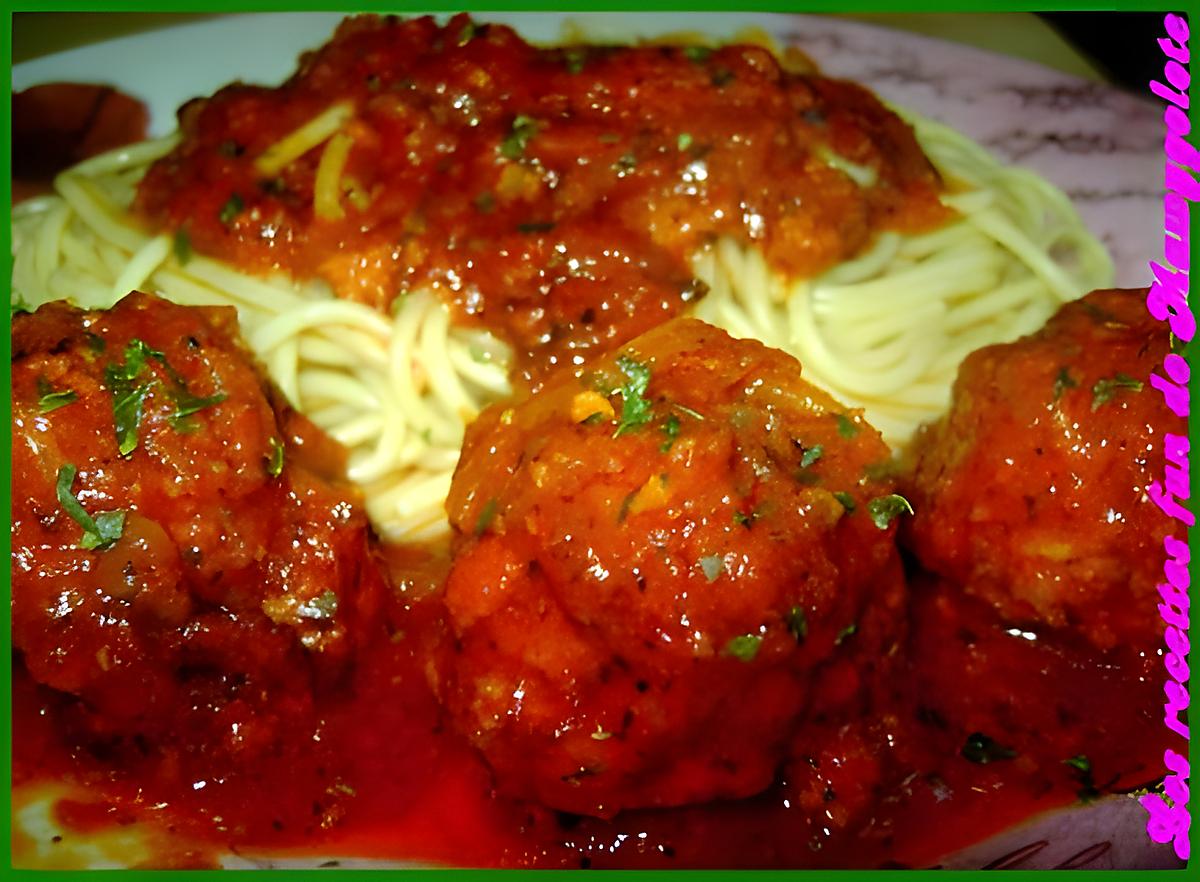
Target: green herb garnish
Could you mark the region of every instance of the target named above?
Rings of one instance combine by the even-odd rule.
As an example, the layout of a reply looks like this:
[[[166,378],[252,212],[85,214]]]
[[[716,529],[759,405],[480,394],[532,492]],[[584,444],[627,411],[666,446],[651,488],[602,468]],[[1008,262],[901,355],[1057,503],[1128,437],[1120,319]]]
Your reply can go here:
[[[612,168],[620,175],[625,175],[635,170],[637,166],[637,157],[632,153],[625,153],[614,162]]]
[[[1067,389],[1074,388],[1078,385],[1077,381],[1072,378],[1067,368],[1063,366],[1060,370],[1055,380],[1053,388],[1053,399],[1056,403]]]
[[[723,570],[724,566],[722,557],[718,555],[707,555],[699,559],[698,563],[707,580],[711,583],[717,579]]]
[[[1092,766],[1089,758],[1085,755],[1079,754],[1062,762],[1071,767],[1080,786],[1076,793],[1078,799],[1085,804],[1100,796],[1100,791],[1095,784]]]
[[[840,436],[847,439],[851,439],[857,436],[859,432],[859,428],[851,418],[842,413],[837,413],[835,417],[837,424],[837,429]]]
[[[501,155],[510,160],[518,160],[523,157],[529,140],[535,135],[539,127],[538,122],[531,117],[524,115],[517,115],[512,122],[509,135],[500,143],[499,148]]]
[[[618,437],[627,432],[640,428],[652,419],[651,402],[644,397],[651,377],[651,371],[646,365],[622,354],[616,361],[618,367],[627,379],[616,391],[623,399],[621,418],[613,437]]]
[[[474,204],[477,210],[483,214],[489,214],[493,212],[495,207],[495,200],[492,192],[484,191],[474,198]]]
[[[152,357],[162,360],[164,356],[162,352],[152,349],[139,339],[132,339],[126,347],[124,364],[110,364],[105,367],[105,381],[113,396],[113,414],[119,454],[124,457],[130,455],[138,446],[138,432],[142,418],[143,404],[153,385],[153,379],[144,383],[136,382],[146,366],[146,359]]]
[[[180,228],[175,231],[173,239],[173,253],[178,263],[182,266],[187,264],[191,257],[192,253],[192,248],[188,232],[184,228]]]
[[[1011,759],[1017,756],[1016,752],[1009,748],[1001,745],[988,736],[981,733],[976,732],[969,735],[961,751],[961,756],[971,762],[982,765],[997,761]]]
[[[572,74],[577,74],[581,73],[585,65],[587,57],[587,50],[583,47],[569,47],[564,50],[563,57],[567,71]]]
[[[87,512],[71,490],[78,471],[73,464],[65,464],[57,471],[56,491],[59,502],[63,509],[84,531],[77,546],[86,550],[105,550],[120,538],[123,532],[125,513],[118,511],[102,512],[93,519]]]
[[[677,136],[677,149],[680,151],[685,151],[693,144],[693,138],[691,134],[684,131]]]
[[[283,472],[285,457],[285,449],[283,443],[272,436],[269,440],[271,451],[267,467],[268,474],[272,477],[277,477]]]
[[[549,232],[555,228],[556,223],[552,221],[536,221],[532,222],[522,223],[517,225],[517,231],[523,234],[530,234],[544,232]]]
[[[70,404],[77,400],[77,394],[71,390],[55,391],[48,381],[40,376],[37,381],[37,389],[39,397],[39,412],[45,414]]]
[[[808,625],[806,613],[802,607],[798,606],[793,606],[784,618],[789,631],[798,643],[804,643],[808,634]]]
[[[481,536],[488,530],[496,515],[498,507],[498,500],[494,497],[487,500],[481,510],[476,522],[475,531],[476,537]]]
[[[876,526],[881,530],[887,529],[893,519],[901,513],[915,514],[911,504],[903,497],[897,494],[893,494],[881,497],[870,500],[867,505],[867,510]]]
[[[723,88],[734,80],[735,76],[733,72],[727,68],[719,67],[712,74],[710,78],[712,85],[718,88]]]
[[[746,634],[733,637],[724,648],[724,654],[738,659],[743,662],[750,662],[756,657],[762,642],[761,635]]]
[[[1139,393],[1143,387],[1142,382],[1123,373],[1117,373],[1112,379],[1107,378],[1097,381],[1093,388],[1093,394],[1092,411],[1095,412],[1101,406],[1111,400],[1118,390],[1124,389]]]
[[[759,517],[758,512],[753,511],[747,514],[739,509],[734,511],[732,515],[734,522],[749,529],[752,525]]]
[[[704,63],[711,55],[713,50],[709,47],[701,46],[686,46],[683,51],[686,57],[694,63]]]
[[[847,513],[851,513],[855,511],[856,505],[854,498],[849,493],[842,491],[834,491],[832,495],[843,507]]]
[[[851,623],[837,634],[834,641],[835,646],[839,646],[852,636],[857,633],[857,623]]]
[[[465,46],[469,41],[475,37],[478,29],[477,25],[472,21],[467,21],[460,32],[457,39],[457,47]]]
[[[227,399],[227,395],[222,392],[206,397],[196,396],[187,389],[181,378],[176,377],[176,387],[169,392],[175,405],[175,410],[169,418],[174,428],[179,429],[183,426],[183,421],[188,417],[205,408],[219,404]]]
[[[668,452],[679,434],[681,425],[680,421],[675,414],[670,414],[667,418],[661,430],[667,438],[660,446],[660,452],[664,453]]]
[[[244,209],[244,203],[239,194],[233,193],[221,208],[218,217],[219,221],[226,227],[230,226],[236,218]]]
[[[1063,764],[1067,765],[1082,773],[1090,773],[1092,769],[1090,760],[1086,755],[1080,754],[1063,761]]]
[[[823,454],[823,446],[818,444],[810,448],[802,448],[803,452],[801,457],[800,464],[801,468],[807,468],[819,460]]]

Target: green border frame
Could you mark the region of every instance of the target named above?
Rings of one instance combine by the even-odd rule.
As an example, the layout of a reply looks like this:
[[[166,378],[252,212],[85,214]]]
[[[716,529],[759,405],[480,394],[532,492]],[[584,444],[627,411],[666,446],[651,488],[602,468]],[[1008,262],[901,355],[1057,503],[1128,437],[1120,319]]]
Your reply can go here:
[[[0,90],[11,96],[12,40],[12,12],[233,12],[304,11],[456,11],[469,7],[472,12],[527,11],[663,11],[972,13],[977,12],[1104,11],[1180,12],[1189,15],[1189,23],[1197,27],[1190,42],[1200,58],[1200,20],[1194,13],[1200,9],[1198,0],[1169,4],[1156,0],[885,0],[605,0],[464,0],[423,0],[419,2],[368,0],[349,2],[345,0],[231,0],[135,2],[71,0],[10,2],[0,0]],[[4,601],[0,608],[0,725],[8,736],[0,760],[0,784],[6,791],[0,802],[0,867],[9,879],[52,880],[75,878],[77,871],[24,870],[12,868],[11,837],[12,728],[10,570],[4,572]],[[555,875],[581,877],[597,872],[615,874],[624,879],[661,879],[682,875],[690,879],[722,879],[736,876],[769,882],[813,875],[853,878],[874,877],[888,870],[809,871],[801,870],[761,871],[707,870],[605,871],[557,870]],[[485,879],[528,878],[529,870],[351,870],[347,869],[271,871],[293,878],[328,878],[331,873],[344,877],[352,873],[406,873],[406,878]],[[0,204],[11,203],[11,105],[7,99],[0,110],[0,156],[5,160],[0,179]],[[6,332],[0,345],[0,378],[5,389],[11,389],[11,336]],[[10,224],[0,225],[0,272],[11,281]],[[1110,880],[1141,879],[1146,870],[1109,871],[1082,870],[1083,875]],[[1200,877],[1200,857],[1184,869],[1155,871],[1153,879]],[[0,503],[11,513],[11,467],[0,467]],[[1200,126],[1200,88],[1190,89],[1193,105],[1188,113],[1194,128],[1189,140],[1197,142],[1196,126]],[[1192,364],[1191,401],[1195,408],[1200,388],[1200,364]],[[1192,264],[1200,263],[1200,230],[1193,222]],[[1188,531],[1193,560],[1200,554],[1200,528]],[[1042,877],[1055,871],[1013,870],[1007,878]],[[173,871],[114,871],[122,873],[136,872],[139,879],[168,877]],[[201,876],[253,873],[256,879],[263,871],[191,871]],[[2,439],[5,463],[11,464],[12,432]],[[1194,450],[1198,447],[1197,419],[1189,419],[1189,436]],[[1200,761],[1200,736],[1193,732],[1190,756]],[[0,540],[0,547],[11,560],[11,529]],[[4,395],[2,407],[7,422],[11,424],[11,396]],[[905,875],[932,876],[941,871],[908,870]],[[958,871],[959,876],[983,877],[985,870]],[[1199,347],[1193,342],[1185,352],[1191,364]],[[1191,799],[1192,814],[1200,817],[1200,799]],[[1189,682],[1189,692],[1195,698],[1198,670]],[[1193,221],[1198,215],[1195,205],[1189,203],[1189,216]],[[1193,76],[1200,76],[1200,63],[1189,66]]]

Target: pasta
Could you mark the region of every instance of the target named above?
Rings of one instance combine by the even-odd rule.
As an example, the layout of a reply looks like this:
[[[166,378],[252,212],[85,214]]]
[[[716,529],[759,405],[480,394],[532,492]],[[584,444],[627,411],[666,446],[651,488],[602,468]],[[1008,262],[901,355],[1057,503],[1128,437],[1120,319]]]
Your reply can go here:
[[[254,276],[188,250],[187,242],[147,231],[128,211],[138,181],[151,163],[171,150],[176,139],[166,137],[92,158],[58,176],[55,194],[19,204],[13,212],[13,297],[32,305],[65,298],[85,307],[107,307],[133,289],[151,290],[181,304],[236,306],[249,344],[289,400],[350,450],[348,476],[364,488],[369,515],[385,539],[424,540],[447,529],[443,505],[466,425],[485,405],[510,394],[508,346],[486,330],[458,326],[436,292],[425,289],[399,298],[391,316],[335,296],[323,282]],[[692,313],[740,337],[753,337],[798,357],[810,380],[864,412],[892,445],[903,445],[919,425],[944,411],[957,365],[966,354],[980,346],[1014,339],[1039,327],[1062,303],[1112,282],[1112,262],[1060,190],[1026,170],[1004,167],[982,148],[944,125],[897,110],[912,124],[919,143],[950,186],[942,201],[960,215],[953,222],[918,236],[884,232],[866,252],[812,279],[789,279],[769,266],[762,252],[725,237],[693,256],[694,272],[710,289]],[[281,140],[257,159],[260,172],[272,174],[309,149],[322,148],[315,184],[315,212],[322,217],[342,217],[342,199],[361,196],[341,174],[354,139],[344,130],[352,110],[338,102]]]

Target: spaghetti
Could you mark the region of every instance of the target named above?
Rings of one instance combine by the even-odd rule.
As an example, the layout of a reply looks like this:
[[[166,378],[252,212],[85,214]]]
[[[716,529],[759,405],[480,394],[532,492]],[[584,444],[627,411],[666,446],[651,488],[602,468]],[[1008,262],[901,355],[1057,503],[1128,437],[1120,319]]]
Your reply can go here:
[[[422,289],[400,297],[389,316],[361,303],[337,298],[325,282],[253,275],[191,251],[186,238],[147,230],[130,210],[138,183],[150,165],[177,145],[173,137],[117,150],[88,160],[58,176],[55,195],[24,202],[13,209],[13,295],[31,305],[66,298],[88,308],[107,307],[133,289],[152,290],[180,304],[236,306],[247,342],[291,402],[350,450],[349,477],[364,488],[368,512],[380,532],[390,540],[420,540],[445,531],[444,503],[466,425],[485,405],[509,395],[510,349],[489,331],[454,324],[450,308],[433,289]],[[693,255],[693,271],[710,289],[692,313],[741,337],[753,337],[798,357],[809,379],[856,407],[895,445],[903,444],[920,424],[945,410],[957,365],[970,350],[1030,333],[1064,302],[1112,282],[1112,262],[1061,191],[1029,172],[1005,167],[963,135],[931,121],[904,113],[927,155],[950,186],[942,202],[958,214],[952,222],[924,234],[880,233],[865,252],[811,279],[793,279],[771,267],[761,250],[726,237]],[[342,175],[353,138],[346,130],[350,110],[339,102],[262,153],[257,162],[276,172],[303,152],[320,149],[314,196],[317,215],[341,218],[344,200],[366,198]]]

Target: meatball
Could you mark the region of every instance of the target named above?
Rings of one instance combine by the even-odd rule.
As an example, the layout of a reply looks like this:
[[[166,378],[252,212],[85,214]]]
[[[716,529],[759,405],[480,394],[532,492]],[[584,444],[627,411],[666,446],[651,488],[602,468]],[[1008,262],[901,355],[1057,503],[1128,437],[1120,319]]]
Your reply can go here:
[[[1165,535],[1178,531],[1147,496],[1147,486],[1164,471],[1164,434],[1185,434],[1184,421],[1174,416],[1145,381],[1169,351],[1168,329],[1147,315],[1143,292],[1098,291],[1063,307],[1041,331],[1015,342],[983,348],[965,359],[956,382],[950,414],[917,437],[915,466],[905,488],[917,511],[907,538],[923,566],[993,606],[1004,621],[1014,624],[1073,629],[1102,650],[1122,643],[1147,650],[1158,645],[1162,628],[1155,608]]]
[[[238,340],[234,310],[178,307],[148,295],[131,294],[108,312],[86,312],[58,302],[14,318],[12,334],[13,478],[12,515],[12,608],[14,645],[34,681],[74,697],[88,736],[107,738],[133,736],[166,748],[251,755],[273,742],[281,724],[309,711],[314,690],[337,680],[356,644],[365,638],[383,587],[372,557],[368,526],[351,493],[332,478],[340,454],[271,390]]]
[[[444,598],[457,646],[441,670],[437,688],[455,726],[484,753],[503,791],[572,812],[606,816],[626,807],[673,805],[756,793],[770,783],[797,722],[856,698],[865,659],[883,657],[891,650],[904,587],[891,519],[906,506],[876,468],[889,460],[889,449],[862,417],[802,380],[794,358],[692,320],[674,320],[640,337],[579,375],[563,371],[540,392],[513,407],[493,406],[470,427],[447,504],[457,543]],[[862,666],[843,665],[834,677],[835,661],[863,658]]]

